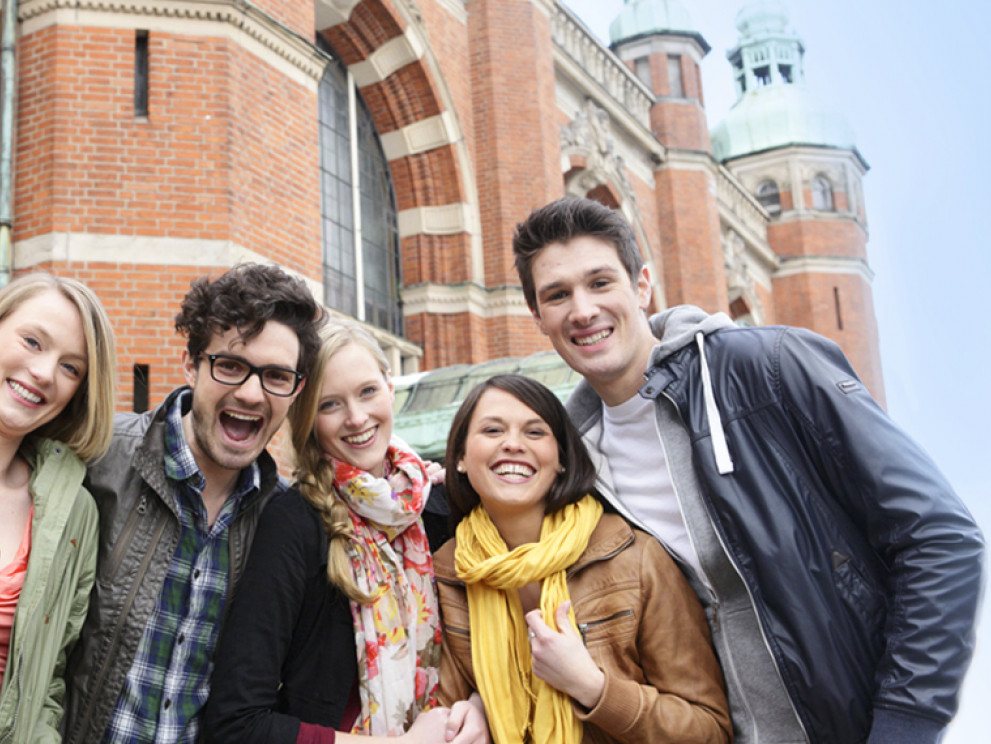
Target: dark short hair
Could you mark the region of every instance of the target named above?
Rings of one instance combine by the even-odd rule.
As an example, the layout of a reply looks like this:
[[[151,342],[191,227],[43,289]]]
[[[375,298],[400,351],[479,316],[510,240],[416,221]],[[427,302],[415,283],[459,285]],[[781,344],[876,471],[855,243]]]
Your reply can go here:
[[[634,285],[644,264],[632,229],[621,213],[590,199],[571,197],[564,197],[535,210],[522,222],[516,225],[513,237],[513,251],[517,270],[528,307],[534,312],[538,312],[535,288],[532,271],[532,264],[542,249],[551,243],[565,243],[575,238],[586,236],[596,237],[615,247],[619,258]]]
[[[241,339],[246,342],[258,335],[269,321],[280,322],[295,331],[299,342],[297,370],[307,376],[319,346],[318,326],[325,314],[303,280],[289,275],[277,266],[244,262],[235,266],[216,279],[202,277],[194,281],[182,302],[180,311],[175,317],[175,329],[187,337],[187,351],[194,358],[204,351],[214,335],[237,329]]]
[[[494,376],[475,386],[467,395],[454,417],[449,434],[446,453],[447,474],[445,483],[452,529],[481,502],[465,473],[457,472],[456,465],[464,455],[469,426],[479,400],[486,391],[495,389],[507,392],[531,409],[547,423],[557,443],[559,459],[566,470],[554,480],[545,501],[545,513],[552,513],[590,493],[599,497],[595,489],[596,471],[579,433],[571,421],[562,403],[552,391],[539,382],[518,374],[506,374]]]

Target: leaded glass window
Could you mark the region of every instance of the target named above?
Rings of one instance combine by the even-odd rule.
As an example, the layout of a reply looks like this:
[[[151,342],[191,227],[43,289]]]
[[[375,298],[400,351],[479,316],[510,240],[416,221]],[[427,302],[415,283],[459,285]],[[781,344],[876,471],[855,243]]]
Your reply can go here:
[[[323,236],[324,300],[328,306],[397,335],[402,335],[402,316],[399,295],[400,277],[397,214],[390,173],[371,115],[343,65],[333,59],[327,66],[319,87],[319,102]]]

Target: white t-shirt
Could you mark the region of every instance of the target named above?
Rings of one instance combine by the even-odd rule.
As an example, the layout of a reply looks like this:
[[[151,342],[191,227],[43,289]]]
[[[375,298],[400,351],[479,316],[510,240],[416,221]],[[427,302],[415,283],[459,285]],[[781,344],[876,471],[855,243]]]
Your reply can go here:
[[[608,460],[616,496],[620,503],[654,533],[670,552],[695,569],[697,575],[703,576],[697,554],[690,540],[681,509],[669,472],[666,455],[655,424],[654,401],[637,394],[630,399],[616,406],[604,405],[603,428],[600,444],[601,450]]]

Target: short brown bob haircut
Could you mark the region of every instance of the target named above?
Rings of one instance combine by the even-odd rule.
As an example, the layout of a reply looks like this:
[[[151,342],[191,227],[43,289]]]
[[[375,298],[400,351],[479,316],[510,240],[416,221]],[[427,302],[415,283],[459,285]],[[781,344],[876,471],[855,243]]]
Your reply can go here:
[[[456,472],[456,464],[463,458],[471,420],[480,398],[487,390],[496,389],[509,393],[533,411],[549,426],[558,446],[559,460],[566,470],[554,480],[545,499],[545,514],[549,514],[579,500],[587,494],[599,496],[595,488],[596,472],[579,433],[569,418],[563,404],[552,391],[539,382],[518,374],[506,374],[495,376],[479,384],[470,391],[455,414],[449,434],[446,453],[447,474],[445,483],[452,529],[481,502],[465,473]]]

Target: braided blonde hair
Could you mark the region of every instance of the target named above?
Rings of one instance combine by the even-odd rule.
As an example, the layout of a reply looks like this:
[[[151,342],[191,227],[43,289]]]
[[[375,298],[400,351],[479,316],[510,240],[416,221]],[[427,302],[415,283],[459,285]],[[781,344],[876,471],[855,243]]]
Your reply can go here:
[[[347,551],[348,543],[355,539],[347,507],[334,485],[333,470],[316,438],[314,428],[324,375],[329,360],[344,347],[354,344],[366,349],[375,360],[387,381],[391,371],[385,355],[378,343],[368,332],[354,321],[341,318],[331,318],[320,329],[320,347],[306,385],[291,407],[288,416],[290,423],[295,461],[294,477],[301,494],[320,514],[329,545],[327,571],[329,581],[338,587],[352,601],[368,603],[373,598],[360,591],[355,581]]]

